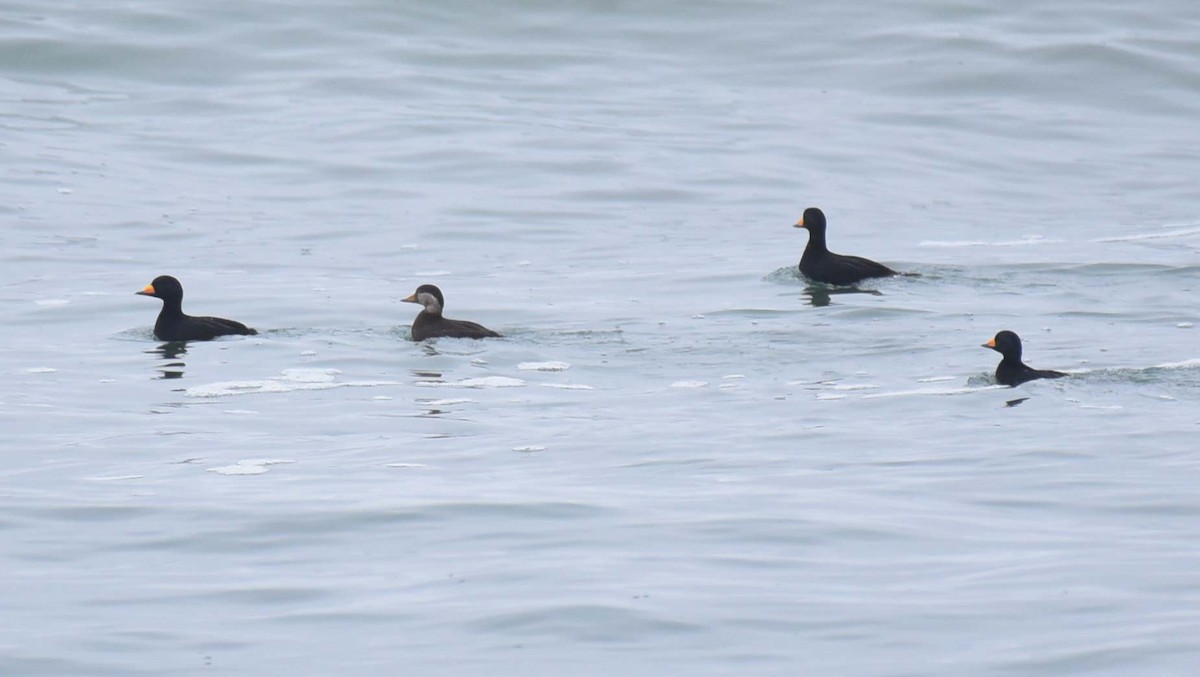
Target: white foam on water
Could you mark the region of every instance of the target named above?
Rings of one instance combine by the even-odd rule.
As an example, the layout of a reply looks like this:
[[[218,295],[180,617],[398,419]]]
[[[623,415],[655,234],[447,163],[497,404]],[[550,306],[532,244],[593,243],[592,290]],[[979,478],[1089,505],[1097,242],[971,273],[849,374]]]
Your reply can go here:
[[[447,406],[474,402],[474,400],[465,398],[461,398],[457,399],[448,399],[426,400],[417,400],[417,403],[426,406]]]
[[[721,378],[728,380],[739,379],[743,379],[746,377],[742,374],[729,374],[731,375],[726,375]]]
[[[36,367],[32,368],[25,369],[25,373],[35,374],[50,373],[55,373],[59,370],[57,368],[43,367]]]
[[[833,384],[828,387],[832,390],[841,391],[875,390],[881,387],[880,385],[866,383],[868,384]]]
[[[272,465],[296,463],[291,459],[247,459],[239,461],[234,465],[211,468],[207,469],[208,471],[223,475],[255,475],[267,472],[268,467]]]
[[[1155,366],[1154,368],[1161,369],[1183,369],[1200,367],[1200,358],[1196,358],[1178,362],[1164,363]]]
[[[836,394],[820,393],[816,395],[815,399],[820,400],[840,400],[847,399],[849,396],[845,394]]]
[[[1177,328],[1191,328],[1195,325],[1191,322],[1181,322],[1176,325]]]
[[[412,274],[417,277],[437,277],[451,275],[453,271],[445,270],[437,270],[433,271],[419,271]]]
[[[556,372],[568,370],[571,366],[568,362],[554,361],[546,361],[544,362],[523,362],[518,364],[518,370]]]
[[[208,471],[223,475],[254,475],[266,473],[268,469],[264,466],[250,466],[238,464],[236,465],[217,467],[207,469]]]
[[[998,384],[980,387],[969,387],[938,389],[935,388],[877,393],[871,393],[863,395],[863,399],[868,399],[909,396],[947,396],[967,394],[989,390],[1006,389],[1009,387]]]
[[[669,387],[674,388],[702,388],[708,385],[707,381],[695,380],[682,380],[671,383]]]
[[[288,381],[303,383],[332,383],[341,372],[336,369],[316,369],[295,368],[291,369],[287,369],[282,372],[282,378]]]
[[[926,377],[928,378],[917,379],[917,382],[922,383],[931,383],[951,381],[955,380],[959,377],[951,376],[937,376],[935,377]]]
[[[525,386],[526,382],[520,379],[500,376],[490,376],[486,377],[468,378],[454,382],[436,381],[416,381],[412,385],[424,387],[438,387],[436,386],[475,388],[496,388],[519,387]]]
[[[385,465],[385,467],[394,468],[424,468],[429,466],[424,464],[410,463],[390,463]]]
[[[321,390],[345,387],[373,387],[402,385],[394,381],[363,381],[341,382],[335,380],[340,371],[333,369],[289,369],[282,372],[281,376],[266,380],[217,382],[188,388],[184,393],[189,397],[205,398],[251,394],[284,393],[308,390]]]
[[[1196,228],[1192,227],[1175,230],[1152,233],[1146,233],[1134,235],[1103,238],[1092,240],[1092,242],[1101,243],[1125,242],[1184,237],[1196,235],[1200,235],[1200,228]],[[1196,224],[1179,224],[1182,225],[1197,225]]]
[[[943,248],[989,247],[1008,247],[1053,244],[1060,243],[1064,240],[1054,239],[1048,239],[1041,236],[1030,236],[1018,240],[998,241],[942,241],[930,240],[920,242],[918,246],[924,247]]]
[[[83,478],[89,481],[123,481],[140,479],[144,478],[144,475],[123,475],[119,476],[104,476]]]
[[[529,445],[525,446],[515,447],[511,450],[518,452],[527,452],[525,453],[537,452],[546,450],[546,446],[534,445]]]
[[[577,384],[566,384],[546,383],[542,383],[540,385],[550,388],[569,390],[594,390],[594,387],[589,385]]]
[[[239,415],[257,415],[259,412],[253,410],[231,409],[229,410],[224,410],[224,414]]]

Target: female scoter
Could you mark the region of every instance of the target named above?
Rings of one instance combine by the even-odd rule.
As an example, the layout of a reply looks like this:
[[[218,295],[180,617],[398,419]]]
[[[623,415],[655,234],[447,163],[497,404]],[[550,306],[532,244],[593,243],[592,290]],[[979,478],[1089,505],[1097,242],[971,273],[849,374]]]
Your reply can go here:
[[[154,334],[159,340],[172,341],[207,340],[226,335],[257,335],[256,330],[236,321],[213,317],[194,317],[184,314],[181,307],[183,295],[182,285],[175,277],[165,275],[157,277],[148,285],[136,294],[159,298],[164,302],[154,328]]]
[[[444,318],[442,314],[445,303],[443,295],[439,288],[433,285],[423,284],[417,288],[415,292],[402,301],[421,304],[424,308],[417,316],[412,325],[411,332],[413,341],[421,341],[428,338],[445,337],[479,339],[489,337],[501,337],[501,335],[474,322]]]
[[[897,272],[883,265],[865,258],[835,254],[829,251],[826,244],[826,217],[819,208],[807,208],[795,227],[809,230],[809,239],[799,264],[800,271],[811,280],[834,285],[852,285],[869,278],[896,276]]]
[[[997,383],[1014,387],[1028,381],[1045,378],[1059,378],[1067,376],[1065,373],[1051,370],[1036,370],[1022,363],[1022,345],[1019,336],[1012,331],[1004,330],[997,333],[994,338],[981,345],[1001,353],[1003,357],[995,372],[995,379]]]

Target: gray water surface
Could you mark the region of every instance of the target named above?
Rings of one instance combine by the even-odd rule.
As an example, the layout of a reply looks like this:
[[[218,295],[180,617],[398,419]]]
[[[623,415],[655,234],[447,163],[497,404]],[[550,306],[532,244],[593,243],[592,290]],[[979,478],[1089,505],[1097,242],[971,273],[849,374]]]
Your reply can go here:
[[[0,471],[1,675],[1193,675],[1200,663],[1200,541],[1198,483],[1200,168],[1200,7],[1192,3],[922,3],[900,7],[761,2],[541,3],[179,3],[7,3],[0,22]],[[809,205],[826,210],[832,250],[875,258],[914,275],[833,290],[807,284],[795,270],[807,236],[791,225]],[[261,334],[173,346],[152,338],[158,301],[132,295],[160,273],[181,278],[188,312],[232,317]],[[416,306],[398,302],[423,282],[441,286],[450,315],[504,332],[500,340],[407,340]],[[999,356],[979,346],[1002,328],[1022,334],[1028,363],[1072,376],[1005,389],[990,382]]]

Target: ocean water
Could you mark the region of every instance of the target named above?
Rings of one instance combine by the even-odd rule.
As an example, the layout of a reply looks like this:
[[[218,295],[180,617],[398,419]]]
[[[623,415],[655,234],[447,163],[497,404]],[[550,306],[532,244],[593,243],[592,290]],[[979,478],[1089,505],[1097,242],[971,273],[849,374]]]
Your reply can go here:
[[[1200,255],[1200,6],[1193,3],[986,3],[943,0],[873,8],[836,2],[186,3],[6,3],[0,18],[0,552],[0,675],[1193,675],[1200,666],[1199,323]],[[791,225],[809,205],[826,210],[831,249],[876,259],[915,275],[835,290],[807,284],[795,269],[807,235]],[[183,280],[186,311],[241,319],[262,333],[178,346],[153,340],[158,301],[132,295],[160,273]],[[502,340],[407,340],[416,306],[398,302],[422,282],[442,287],[449,317],[475,320],[506,334]],[[979,346],[1002,328],[1022,334],[1027,362],[1071,376],[1004,389],[990,382],[998,355]]]

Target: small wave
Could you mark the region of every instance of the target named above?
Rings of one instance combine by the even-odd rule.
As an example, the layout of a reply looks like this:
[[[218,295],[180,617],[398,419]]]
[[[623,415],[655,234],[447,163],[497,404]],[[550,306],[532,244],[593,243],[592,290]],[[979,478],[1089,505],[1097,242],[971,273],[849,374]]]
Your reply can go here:
[[[1199,223],[1178,224],[1191,227],[1183,228],[1182,229],[1133,235],[1101,238],[1092,240],[1092,242],[1101,243],[1128,242],[1185,237],[1200,235],[1200,228],[1194,226],[1200,225]]]

